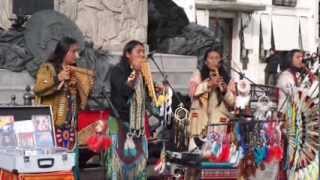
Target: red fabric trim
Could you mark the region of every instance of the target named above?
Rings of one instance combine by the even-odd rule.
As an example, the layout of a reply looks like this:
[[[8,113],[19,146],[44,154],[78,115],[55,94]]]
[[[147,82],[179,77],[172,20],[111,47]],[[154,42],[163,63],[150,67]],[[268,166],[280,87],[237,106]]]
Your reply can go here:
[[[84,128],[93,123],[99,120],[100,120],[100,111],[80,111],[78,114],[78,129],[79,131]],[[104,110],[102,116],[103,120],[107,121],[110,115],[110,111],[108,110]]]
[[[223,179],[238,179],[238,178],[240,175],[240,170],[238,169],[202,169],[201,172],[201,179],[216,179],[214,180]]]
[[[100,111],[80,111],[78,114],[78,118],[79,122],[78,125],[78,129],[79,131],[84,128],[97,121],[100,119]],[[149,117],[145,116],[145,123],[144,121],[145,132],[147,139],[151,137],[150,126],[148,122],[148,118]],[[102,119],[106,121],[109,119],[110,115],[110,110],[107,110],[103,111]]]
[[[149,123],[148,118],[147,114],[146,116],[145,114],[145,124],[144,122],[145,128],[145,134],[147,139],[149,139],[151,136],[151,132]]]

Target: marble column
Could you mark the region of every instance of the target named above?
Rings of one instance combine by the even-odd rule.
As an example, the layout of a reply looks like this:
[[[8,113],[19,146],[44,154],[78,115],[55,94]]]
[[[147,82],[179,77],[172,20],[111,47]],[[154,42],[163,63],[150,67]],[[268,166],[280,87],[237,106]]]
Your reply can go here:
[[[12,17],[12,0],[0,0],[0,28],[2,28],[6,30],[11,26],[11,21],[8,19]]]

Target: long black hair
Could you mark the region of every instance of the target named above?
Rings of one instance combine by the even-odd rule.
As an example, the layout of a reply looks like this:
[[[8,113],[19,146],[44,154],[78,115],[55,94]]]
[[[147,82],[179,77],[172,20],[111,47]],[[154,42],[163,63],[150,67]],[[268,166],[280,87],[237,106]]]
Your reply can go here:
[[[123,63],[127,62],[125,63],[128,63],[128,59],[126,55],[127,53],[131,53],[134,48],[139,45],[142,46],[144,46],[142,42],[136,40],[132,40],[128,42],[124,47],[121,58],[121,62]]]
[[[210,70],[206,64],[206,63],[209,53],[214,52],[218,53],[222,59],[222,54],[220,50],[211,48],[209,49],[205,52],[205,53],[201,69],[200,68],[201,79],[202,81],[208,78],[209,78],[209,76]],[[225,82],[228,83],[229,83],[230,79],[230,77],[228,73],[223,66],[224,65],[221,65],[218,70],[220,75],[221,76],[222,76]]]
[[[74,39],[70,37],[63,37],[57,44],[54,51],[49,57],[47,61],[50,63],[52,63],[57,73],[62,69],[62,65],[63,61],[71,46],[76,44],[78,43],[77,40]]]
[[[285,70],[289,68],[294,68],[293,65],[293,58],[296,53],[305,53],[301,50],[297,49],[294,49],[292,50],[287,53],[285,58],[283,62],[282,60],[281,69],[281,70]]]
[[[209,76],[210,71],[209,67],[208,67],[206,62],[209,55],[209,53],[214,52],[218,53],[222,59],[222,54],[220,50],[211,48],[205,52],[204,58],[201,69],[200,70],[201,79],[202,81],[210,77]],[[230,76],[229,75],[225,69],[222,64],[221,65],[218,70],[220,75],[224,80],[226,84],[228,84],[230,80]],[[222,92],[218,91],[217,92],[217,96],[218,102],[217,106],[219,106],[222,102],[224,97],[223,96]]]

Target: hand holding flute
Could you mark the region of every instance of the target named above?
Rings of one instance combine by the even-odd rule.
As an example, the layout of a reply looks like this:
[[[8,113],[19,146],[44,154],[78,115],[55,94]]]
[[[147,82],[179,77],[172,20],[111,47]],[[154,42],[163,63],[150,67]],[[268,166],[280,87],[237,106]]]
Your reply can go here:
[[[64,84],[65,81],[70,79],[70,77],[71,67],[69,66],[63,66],[63,67],[62,71],[58,74],[58,79],[60,82],[60,83],[57,89],[60,90]]]

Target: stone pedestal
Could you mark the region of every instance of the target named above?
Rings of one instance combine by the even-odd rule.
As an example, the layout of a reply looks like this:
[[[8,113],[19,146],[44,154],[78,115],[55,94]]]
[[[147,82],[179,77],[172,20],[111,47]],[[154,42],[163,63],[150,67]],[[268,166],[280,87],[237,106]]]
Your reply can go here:
[[[171,84],[175,90],[185,94],[187,94],[189,81],[194,71],[196,70],[197,66],[197,58],[194,56],[173,55],[171,54],[156,54],[155,53],[154,58],[156,62],[160,67],[163,72],[168,76],[168,79]],[[153,74],[153,79],[158,82],[161,82],[163,79],[161,75],[153,62],[150,62],[151,70]]]
[[[187,94],[189,80],[193,73],[196,69],[197,63],[197,58],[194,56],[188,56],[165,54],[154,54],[154,58],[157,63],[161,69],[168,77],[169,82],[170,82],[175,90]],[[16,95],[16,101],[19,105],[23,103],[23,95],[25,91],[25,87],[28,85],[33,86],[35,82],[33,78],[26,71],[17,73],[9,71],[10,70],[0,69],[0,104],[8,104],[12,95]],[[160,83],[163,79],[161,75],[156,67],[152,61],[150,61],[151,71],[152,72],[154,81]],[[114,54],[110,60],[112,64],[116,64],[119,60],[120,56],[119,54]]]
[[[161,70],[166,75],[168,80],[176,91],[186,94],[187,94],[189,81],[193,73],[197,68],[197,57],[193,56],[185,56],[181,55],[165,54],[157,53],[153,55],[155,61],[159,66]],[[157,82],[157,83],[161,83],[163,79],[162,76],[153,62],[149,59],[150,66],[153,77],[153,80]],[[112,56],[112,61],[111,59],[112,64],[116,64],[118,61],[119,63],[120,55],[118,54]]]
[[[0,104],[6,104],[10,103],[11,99],[11,96],[14,95],[16,96],[16,102],[19,104],[23,104],[23,95],[25,92],[25,88],[28,84],[29,85],[33,87],[34,83],[34,79],[30,76],[28,72],[20,72],[18,73],[3,69],[0,69]]]

